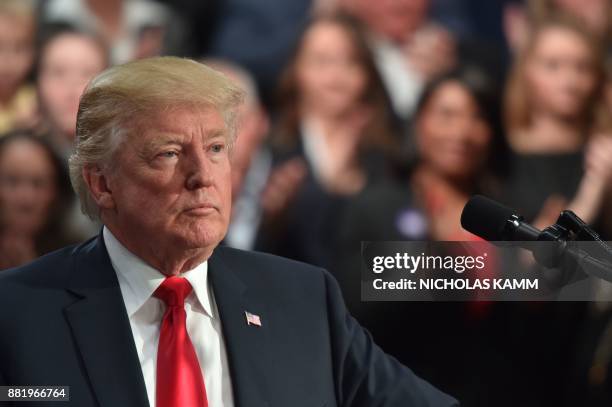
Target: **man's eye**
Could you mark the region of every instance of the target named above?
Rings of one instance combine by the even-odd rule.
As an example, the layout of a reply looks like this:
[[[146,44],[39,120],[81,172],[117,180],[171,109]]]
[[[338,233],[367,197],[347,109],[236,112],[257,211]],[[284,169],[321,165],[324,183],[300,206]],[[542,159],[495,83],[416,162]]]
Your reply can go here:
[[[212,144],[211,150],[216,153],[222,152],[224,149],[224,144],[214,144],[213,146]]]
[[[176,151],[166,151],[161,153],[157,156],[164,158],[173,158],[179,155],[178,154]]]

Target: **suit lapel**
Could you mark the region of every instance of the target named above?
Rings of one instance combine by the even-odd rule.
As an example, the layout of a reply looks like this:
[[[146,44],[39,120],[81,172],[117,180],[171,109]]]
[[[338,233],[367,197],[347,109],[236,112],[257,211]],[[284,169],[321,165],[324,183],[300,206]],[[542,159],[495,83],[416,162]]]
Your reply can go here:
[[[145,407],[149,405],[144,381],[127,314],[117,279],[106,250],[101,233],[98,237],[75,253],[75,262],[69,282],[68,290],[82,298],[64,309],[64,312],[70,326],[96,397],[102,407],[126,406]]]
[[[265,309],[263,303],[257,299],[249,296],[249,291],[233,270],[228,267],[219,254],[217,249],[209,261],[209,273],[216,303],[221,317],[223,334],[227,350],[235,404],[238,407],[269,406],[270,387],[267,379],[272,367],[272,361],[270,357],[270,330],[267,324]],[[245,310],[261,318],[262,327],[247,324]]]

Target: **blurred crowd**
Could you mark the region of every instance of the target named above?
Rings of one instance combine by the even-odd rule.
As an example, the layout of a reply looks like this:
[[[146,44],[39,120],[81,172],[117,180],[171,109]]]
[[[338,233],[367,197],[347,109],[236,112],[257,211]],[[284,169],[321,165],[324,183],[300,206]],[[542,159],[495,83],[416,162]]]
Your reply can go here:
[[[340,282],[349,308],[383,348],[468,406],[603,406],[612,403],[612,311],[605,303],[361,303],[360,298],[360,241],[423,240],[461,241],[478,239],[460,227],[459,218],[468,197],[479,192],[516,209],[538,228],[554,224],[561,209],[572,209],[605,239],[612,239],[612,3],[608,0],[131,0],[0,0],[0,269],[21,265],[50,251],[95,235],[101,227],[83,215],[67,175],[67,159],[72,153],[79,96],[89,80],[108,66],[154,55],[177,55],[197,59],[236,80],[249,94],[241,109],[238,139],[233,152],[233,214],[225,245],[274,253],[328,268]]]

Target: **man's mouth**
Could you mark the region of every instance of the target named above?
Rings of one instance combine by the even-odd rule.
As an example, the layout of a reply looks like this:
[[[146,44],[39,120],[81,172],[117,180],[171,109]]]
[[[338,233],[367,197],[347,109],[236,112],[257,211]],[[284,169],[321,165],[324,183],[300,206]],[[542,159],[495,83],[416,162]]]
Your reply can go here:
[[[186,212],[193,215],[205,215],[209,214],[218,210],[216,206],[212,204],[208,203],[201,203],[203,204],[199,204],[192,206],[188,207],[185,211]]]

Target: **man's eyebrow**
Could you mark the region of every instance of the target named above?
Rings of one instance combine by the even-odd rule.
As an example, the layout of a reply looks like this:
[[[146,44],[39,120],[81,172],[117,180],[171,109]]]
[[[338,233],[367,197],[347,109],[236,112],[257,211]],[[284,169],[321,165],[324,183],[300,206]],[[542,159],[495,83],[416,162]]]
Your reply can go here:
[[[228,133],[226,129],[214,129],[216,130],[211,130],[208,134],[206,138],[209,139],[221,137],[227,137]]]
[[[164,134],[166,135],[161,135],[154,138],[150,140],[145,143],[144,148],[147,151],[152,151],[164,146],[172,144],[182,144],[184,141],[184,136],[176,134]]]

